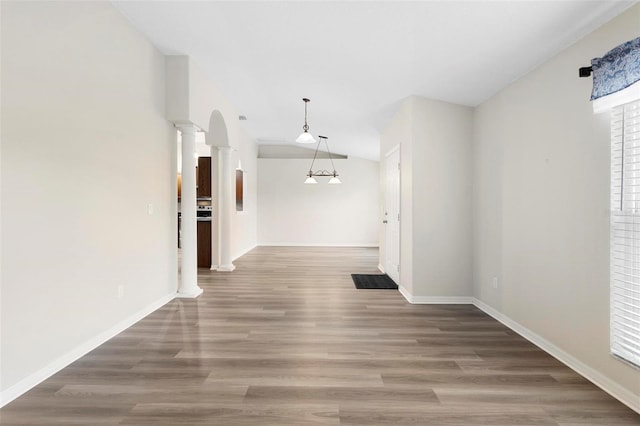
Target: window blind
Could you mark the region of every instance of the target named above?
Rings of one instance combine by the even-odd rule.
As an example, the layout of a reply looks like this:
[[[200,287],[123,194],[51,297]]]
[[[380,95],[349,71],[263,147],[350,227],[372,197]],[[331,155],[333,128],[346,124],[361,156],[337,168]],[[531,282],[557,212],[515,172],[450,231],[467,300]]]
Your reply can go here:
[[[640,367],[640,100],[613,108],[611,112],[611,245],[610,325],[611,353],[635,365]]]

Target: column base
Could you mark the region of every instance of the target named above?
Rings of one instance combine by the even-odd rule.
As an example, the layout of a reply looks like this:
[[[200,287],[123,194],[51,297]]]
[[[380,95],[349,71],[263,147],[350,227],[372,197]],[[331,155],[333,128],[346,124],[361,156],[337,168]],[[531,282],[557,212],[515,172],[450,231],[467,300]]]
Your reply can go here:
[[[196,298],[203,293],[203,289],[199,287],[197,287],[193,292],[185,293],[178,291],[176,295],[176,298]]]
[[[221,265],[217,267],[217,271],[224,272],[230,272],[235,270],[235,266],[232,264],[228,265]]]
[[[217,265],[211,265],[210,270],[213,271],[217,271],[219,268],[219,266]]]

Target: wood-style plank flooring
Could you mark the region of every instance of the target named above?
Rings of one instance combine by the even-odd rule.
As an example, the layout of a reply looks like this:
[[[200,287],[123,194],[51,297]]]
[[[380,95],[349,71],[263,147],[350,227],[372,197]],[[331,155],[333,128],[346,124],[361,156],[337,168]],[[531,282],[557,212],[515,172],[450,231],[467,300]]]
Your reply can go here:
[[[474,307],[467,305],[410,305],[394,290],[355,290],[349,273],[377,273],[377,249],[364,248],[287,248],[259,247],[235,262],[237,269],[232,273],[200,271],[200,283],[205,293],[196,300],[176,299],[0,410],[0,424],[143,424],[272,425],[404,425],[640,425],[640,416],[547,354]]]

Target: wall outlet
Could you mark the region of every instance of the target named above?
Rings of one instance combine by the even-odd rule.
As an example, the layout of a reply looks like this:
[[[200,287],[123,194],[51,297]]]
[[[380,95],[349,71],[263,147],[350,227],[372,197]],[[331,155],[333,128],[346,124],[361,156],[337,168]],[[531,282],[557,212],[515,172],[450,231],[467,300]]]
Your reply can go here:
[[[124,285],[118,285],[117,290],[117,294],[118,298],[123,298],[124,296]]]
[[[153,215],[154,213],[154,205],[152,203],[148,203],[147,208],[148,215]]]
[[[493,277],[492,280],[492,285],[493,289],[497,289],[498,287],[498,279],[497,277]]]

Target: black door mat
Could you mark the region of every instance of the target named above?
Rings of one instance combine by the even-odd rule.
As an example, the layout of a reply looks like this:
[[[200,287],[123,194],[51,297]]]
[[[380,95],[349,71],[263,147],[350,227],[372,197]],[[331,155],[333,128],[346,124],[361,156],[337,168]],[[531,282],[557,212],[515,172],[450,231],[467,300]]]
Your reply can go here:
[[[352,278],[357,289],[398,289],[397,285],[388,275],[384,274],[351,274]]]

